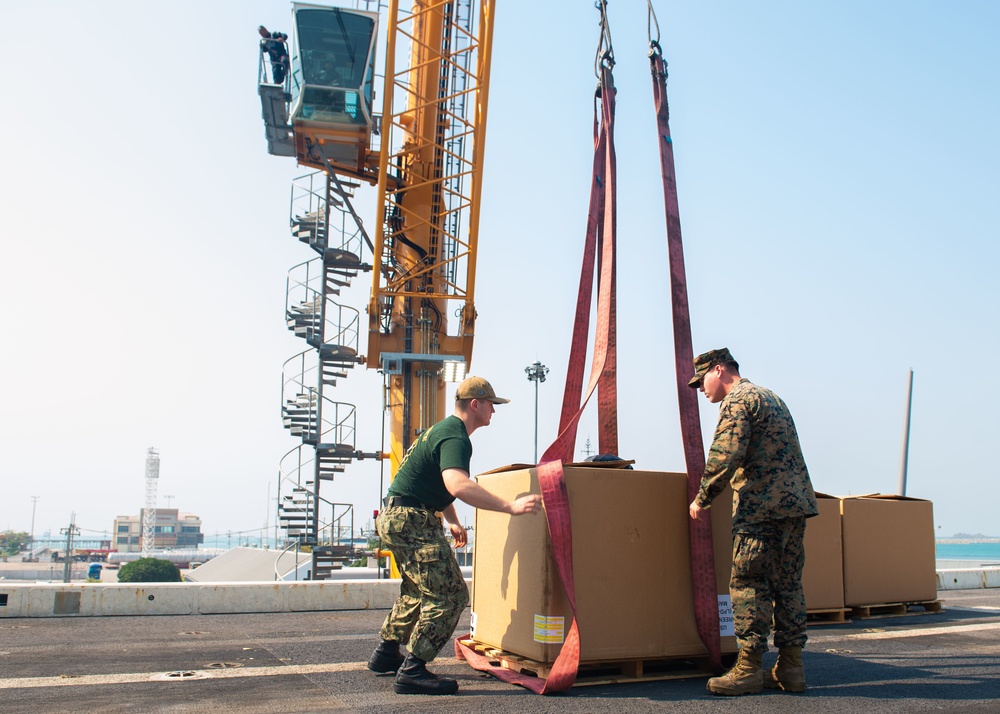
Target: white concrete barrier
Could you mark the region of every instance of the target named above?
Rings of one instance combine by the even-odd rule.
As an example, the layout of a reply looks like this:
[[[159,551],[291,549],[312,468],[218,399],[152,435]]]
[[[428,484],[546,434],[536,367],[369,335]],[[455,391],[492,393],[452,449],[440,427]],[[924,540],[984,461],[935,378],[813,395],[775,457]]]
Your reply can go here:
[[[105,583],[33,583],[10,581],[0,582],[0,618],[27,617],[165,615],[288,612],[335,610],[390,609],[399,593],[400,580],[379,580],[349,580],[280,582],[121,584]],[[1000,587],[1000,568],[942,570],[937,572],[937,586],[939,591]]]
[[[197,593],[185,588],[183,583],[111,585],[101,587],[98,583],[91,587],[84,585],[78,586],[86,596],[80,604],[80,614],[111,616],[125,612],[131,615],[184,615],[195,614]]]
[[[957,569],[941,570],[937,572],[937,590],[959,590],[1000,587],[1000,568],[969,568],[967,569]]]
[[[279,582],[122,584],[98,583],[77,584],[0,582],[0,618],[25,617],[163,615],[288,612],[334,610],[390,609],[399,594],[400,580],[359,580]]]
[[[267,613],[287,611],[287,599],[288,585],[277,582],[256,582],[252,583],[199,583],[196,588],[197,596],[196,605],[198,614],[225,614],[249,612]]]

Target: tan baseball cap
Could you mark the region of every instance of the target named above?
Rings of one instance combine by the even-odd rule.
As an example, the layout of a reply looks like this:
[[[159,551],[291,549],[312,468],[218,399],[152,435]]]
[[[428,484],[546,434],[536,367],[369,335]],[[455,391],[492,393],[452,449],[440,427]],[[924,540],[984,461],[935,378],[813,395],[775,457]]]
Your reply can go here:
[[[496,404],[505,404],[510,402],[510,400],[496,396],[495,391],[488,381],[480,377],[472,376],[460,383],[456,392],[456,400],[469,399],[475,399],[486,400]]]

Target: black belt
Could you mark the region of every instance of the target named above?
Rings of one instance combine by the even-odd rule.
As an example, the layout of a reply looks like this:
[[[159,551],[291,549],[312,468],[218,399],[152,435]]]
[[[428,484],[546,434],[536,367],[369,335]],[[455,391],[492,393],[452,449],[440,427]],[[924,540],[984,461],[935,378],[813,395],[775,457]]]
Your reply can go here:
[[[435,512],[437,509],[430,507],[421,502],[417,499],[405,496],[389,496],[386,501],[386,505],[389,507],[407,507],[420,509]]]

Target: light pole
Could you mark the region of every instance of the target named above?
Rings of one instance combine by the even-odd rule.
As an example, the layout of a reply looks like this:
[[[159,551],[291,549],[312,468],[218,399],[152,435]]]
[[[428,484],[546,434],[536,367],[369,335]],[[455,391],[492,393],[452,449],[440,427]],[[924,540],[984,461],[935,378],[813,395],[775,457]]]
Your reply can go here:
[[[537,360],[533,364],[525,368],[527,379],[535,384],[535,421],[534,444],[534,462],[538,464],[538,388],[539,382],[544,382],[549,369]]]
[[[41,497],[37,496],[30,496],[33,502],[31,527],[29,549],[29,556],[33,561],[34,538],[35,513],[37,501]]]

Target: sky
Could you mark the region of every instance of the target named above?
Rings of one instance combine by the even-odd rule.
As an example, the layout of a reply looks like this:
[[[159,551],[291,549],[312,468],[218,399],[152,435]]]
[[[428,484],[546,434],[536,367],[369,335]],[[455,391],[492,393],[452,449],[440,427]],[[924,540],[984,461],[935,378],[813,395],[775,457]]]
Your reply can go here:
[[[10,75],[0,117],[1,335],[0,528],[57,536],[73,517],[84,538],[111,532],[116,515],[137,514],[145,499],[145,451],[160,451],[158,505],[199,515],[206,535],[273,530],[278,462],[297,442],[280,426],[280,367],[306,346],[283,325],[287,269],[313,256],[287,230],[290,181],[308,170],[267,153],[256,88],[258,24],[289,32],[290,4],[276,0],[179,0],[169,5],[106,0],[39,2],[4,2]],[[778,392],[795,418],[815,489],[832,495],[897,492],[909,369],[914,371],[907,495],[933,501],[937,536],[966,532],[1000,536],[996,513],[999,474],[989,451],[997,427],[988,389],[1000,342],[999,211],[1000,5],[990,1],[685,2],[654,0],[664,52],[695,353],[728,346],[748,379]],[[533,459],[535,389],[523,369],[538,359],[551,369],[538,391],[539,453],[554,439],[565,376],[588,202],[598,14],[590,0],[559,3],[499,0],[496,17],[476,292],[477,336],[471,369],[512,400],[474,438],[473,472]],[[664,212],[648,64],[646,3],[609,2],[617,87],[619,420],[621,455],[647,470],[680,471],[684,468],[674,377]],[[357,462],[323,491],[325,498],[355,505],[355,528],[367,527],[389,477],[378,462]],[[358,449],[383,448],[381,375],[358,367],[336,389],[358,408]],[[579,429],[578,457],[598,438],[592,408]],[[373,189],[358,194],[357,204],[371,232],[377,215]],[[700,398],[700,418],[707,447],[719,409]],[[362,275],[343,296],[363,310],[371,283]]]

